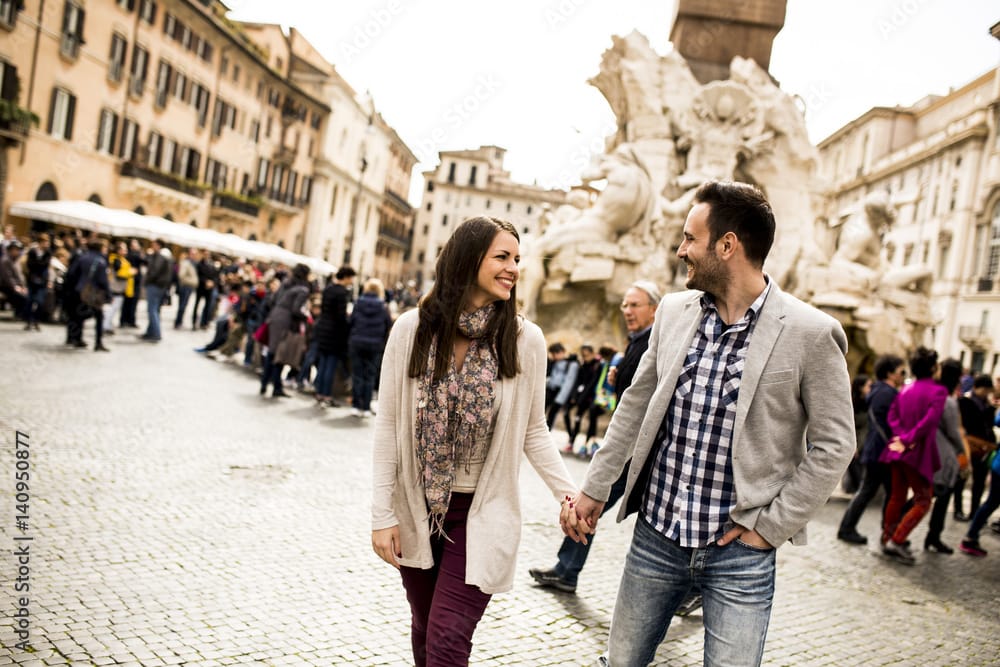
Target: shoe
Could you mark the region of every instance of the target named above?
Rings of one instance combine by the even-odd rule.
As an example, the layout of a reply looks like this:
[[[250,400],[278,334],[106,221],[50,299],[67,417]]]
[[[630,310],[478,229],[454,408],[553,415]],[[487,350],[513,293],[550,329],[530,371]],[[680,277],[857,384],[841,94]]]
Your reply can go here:
[[[102,344],[103,345],[97,345],[94,347],[94,351],[106,352],[110,352],[110,349],[106,347]]]
[[[41,331],[39,324],[36,322],[32,323],[32,325],[33,331]]]
[[[972,539],[966,538],[961,541],[959,549],[963,552],[974,557],[984,557],[987,555],[987,551],[981,547],[977,539]]]
[[[28,331],[32,330],[32,326],[31,323],[26,323],[23,329],[24,331]]]
[[[938,539],[931,540],[927,539],[924,544],[924,551],[932,551],[946,555],[950,555],[954,553],[954,549],[944,544]]]
[[[960,511],[956,511],[953,516],[954,520],[960,522],[968,522],[972,519],[970,515]]]
[[[883,547],[882,551],[886,555],[903,564],[910,565],[915,565],[915,559],[906,546],[895,542],[890,539]]]
[[[566,593],[575,593],[576,588],[576,584],[568,581],[556,573],[554,569],[548,569],[544,570],[536,568],[530,568],[529,573],[536,582],[543,587],[550,587]]]
[[[365,416],[375,417],[377,416],[376,412],[374,410],[370,409],[365,413],[367,415]]]
[[[352,408],[351,415],[359,418],[364,416],[364,412],[358,408]]]
[[[194,352],[203,354],[207,352],[207,351],[206,347],[198,347],[193,349]]]
[[[997,521],[990,524],[990,529],[994,532],[1000,534],[1000,521]]]
[[[280,398],[289,397],[292,395],[287,393],[282,390],[276,390],[272,392],[272,397],[276,398]]]
[[[560,452],[566,454],[573,454],[573,442],[569,442],[558,449]]]
[[[264,396],[266,392],[267,386],[268,385],[262,385],[259,390],[259,395]]]
[[[868,543],[868,538],[860,534],[855,530],[845,531],[838,532],[837,537],[840,540],[851,544],[860,545],[864,545]]]
[[[689,615],[693,612],[702,607],[702,596],[699,594],[691,594],[684,599],[679,607],[675,610],[674,615],[678,617],[685,617]]]
[[[72,343],[73,347],[78,348],[86,348],[87,344],[82,340],[77,340]]]
[[[112,329],[113,330],[107,330],[103,331],[103,335],[106,336],[114,336],[116,332]]]

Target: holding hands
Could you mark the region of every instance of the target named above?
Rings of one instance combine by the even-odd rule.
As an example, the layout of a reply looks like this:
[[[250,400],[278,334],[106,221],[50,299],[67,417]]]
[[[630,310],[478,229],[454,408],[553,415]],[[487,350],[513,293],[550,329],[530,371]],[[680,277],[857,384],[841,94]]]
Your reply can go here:
[[[595,500],[581,491],[575,498],[566,497],[562,503],[560,514],[560,524],[565,534],[576,542],[587,544],[586,535],[593,534],[596,530],[597,522],[606,503]]]

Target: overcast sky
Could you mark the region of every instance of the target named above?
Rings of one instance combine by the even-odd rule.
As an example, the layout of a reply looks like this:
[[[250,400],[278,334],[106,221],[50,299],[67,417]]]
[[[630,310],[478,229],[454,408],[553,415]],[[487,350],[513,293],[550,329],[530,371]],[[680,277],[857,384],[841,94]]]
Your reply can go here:
[[[234,19],[294,25],[360,93],[369,89],[379,110],[422,161],[416,173],[434,167],[438,150],[466,149],[492,143],[508,149],[506,164],[515,179],[558,188],[574,184],[592,152],[601,152],[603,138],[614,129],[614,118],[602,95],[585,81],[598,72],[602,52],[611,45],[611,35],[640,30],[660,54],[667,50],[674,7],[672,0],[228,0]],[[784,89],[805,99],[809,134],[815,143],[874,106],[908,105],[928,94],[943,94],[1000,65],[1000,42],[990,36],[989,27],[1000,20],[1000,4],[995,0],[788,0],[785,25],[774,42],[770,70]]]

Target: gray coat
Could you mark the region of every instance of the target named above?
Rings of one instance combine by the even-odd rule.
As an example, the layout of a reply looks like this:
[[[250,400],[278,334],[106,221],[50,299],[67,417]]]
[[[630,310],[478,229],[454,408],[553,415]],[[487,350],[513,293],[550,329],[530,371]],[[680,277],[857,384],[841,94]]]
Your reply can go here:
[[[834,490],[856,449],[849,377],[845,357],[848,341],[837,320],[787,294],[773,284],[761,310],[750,341],[738,396],[731,451],[736,503],[730,516],[734,522],[754,530],[775,547],[789,540],[796,544],[806,543],[806,523]],[[655,437],[671,401],[684,360],[702,316],[699,290],[666,295],[659,305],[649,343],[629,389],[623,395],[583,484],[583,491],[594,499],[605,500],[629,457],[634,457],[628,476],[625,499],[618,514],[619,521],[640,505],[648,483],[648,473],[657,452]]]
[[[964,453],[964,443],[961,436],[960,426],[961,422],[957,399],[953,396],[948,396],[936,434],[936,438],[941,466],[934,474],[934,485],[949,488],[954,486],[957,480],[959,472],[958,454]]]
[[[268,346],[270,350],[274,351],[291,328],[294,313],[300,313],[309,295],[309,286],[305,283],[289,278],[281,287],[276,296],[274,305],[267,319],[268,327]]]

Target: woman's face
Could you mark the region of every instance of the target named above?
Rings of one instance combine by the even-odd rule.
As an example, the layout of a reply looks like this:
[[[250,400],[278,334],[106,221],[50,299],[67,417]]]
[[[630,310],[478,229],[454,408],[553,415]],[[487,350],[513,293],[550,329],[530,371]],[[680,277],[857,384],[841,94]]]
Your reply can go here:
[[[519,276],[518,264],[520,260],[519,243],[512,233],[501,231],[494,238],[479,267],[476,283],[471,293],[469,307],[474,310],[494,301],[510,299],[511,292]]]

